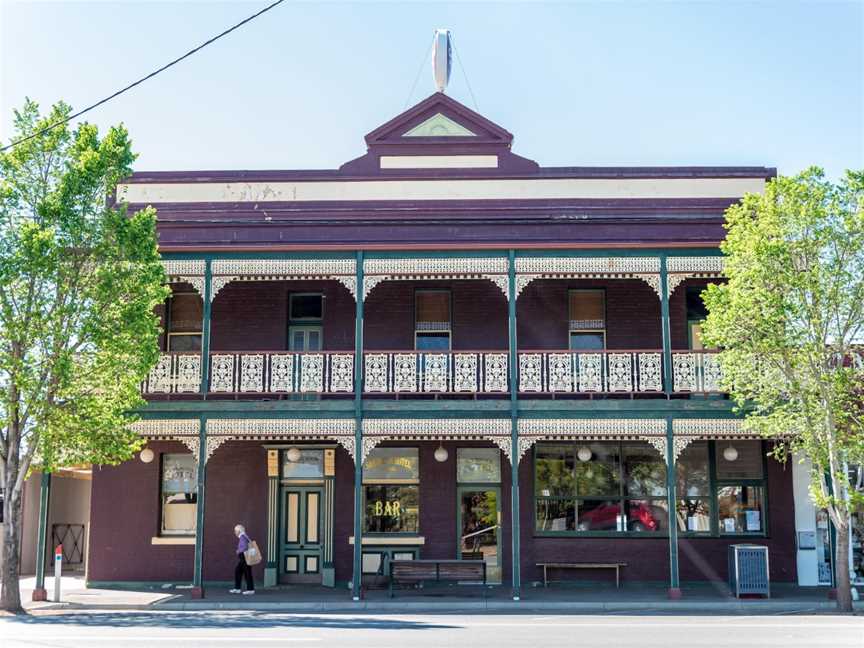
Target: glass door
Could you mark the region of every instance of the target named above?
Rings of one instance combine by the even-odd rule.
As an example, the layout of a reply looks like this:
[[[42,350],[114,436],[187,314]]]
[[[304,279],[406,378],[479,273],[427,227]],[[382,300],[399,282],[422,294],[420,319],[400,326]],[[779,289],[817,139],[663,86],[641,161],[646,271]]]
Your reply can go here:
[[[289,350],[301,352],[304,351],[321,351],[322,326],[291,326],[289,329]]]
[[[502,575],[500,542],[501,510],[500,488],[484,486],[464,486],[458,488],[459,510],[459,558],[463,560],[484,560],[487,565],[487,583],[501,583]]]
[[[297,583],[320,582],[321,578],[322,529],[322,513],[323,491],[322,487],[289,486],[282,489],[282,534],[280,582]]]

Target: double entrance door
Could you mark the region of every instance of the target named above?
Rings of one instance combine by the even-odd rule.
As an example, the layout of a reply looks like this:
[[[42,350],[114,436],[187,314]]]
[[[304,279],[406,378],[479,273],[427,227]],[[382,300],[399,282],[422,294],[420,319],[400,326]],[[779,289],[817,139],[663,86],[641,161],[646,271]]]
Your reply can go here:
[[[486,561],[487,583],[500,583],[502,578],[501,555],[501,508],[500,487],[480,486],[460,486],[458,490],[459,506],[459,527],[460,531],[459,548],[459,558],[465,560],[481,560]]]
[[[280,552],[280,583],[321,583],[323,537],[323,486],[298,486],[290,485],[282,487],[282,522],[280,526],[282,533]]]

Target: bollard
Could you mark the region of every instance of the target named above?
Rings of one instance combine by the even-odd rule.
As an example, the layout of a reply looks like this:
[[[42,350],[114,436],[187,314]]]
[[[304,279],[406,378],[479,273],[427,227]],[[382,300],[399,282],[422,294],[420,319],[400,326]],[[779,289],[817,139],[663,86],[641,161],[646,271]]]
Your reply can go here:
[[[54,601],[59,603],[61,592],[62,555],[62,543],[55,548],[54,565]]]

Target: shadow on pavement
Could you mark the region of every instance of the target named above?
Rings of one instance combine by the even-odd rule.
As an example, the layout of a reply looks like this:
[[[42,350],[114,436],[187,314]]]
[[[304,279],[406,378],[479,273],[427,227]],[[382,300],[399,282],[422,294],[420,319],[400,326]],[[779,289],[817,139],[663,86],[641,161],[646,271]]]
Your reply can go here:
[[[47,627],[68,626],[94,628],[105,627],[116,627],[207,628],[227,629],[242,628],[250,629],[261,628],[305,628],[364,630],[411,630],[458,629],[459,625],[436,624],[404,620],[363,617],[307,616],[259,612],[215,612],[209,611],[205,613],[127,612],[85,613],[79,612],[45,615],[23,615],[14,617],[15,621],[25,625]]]

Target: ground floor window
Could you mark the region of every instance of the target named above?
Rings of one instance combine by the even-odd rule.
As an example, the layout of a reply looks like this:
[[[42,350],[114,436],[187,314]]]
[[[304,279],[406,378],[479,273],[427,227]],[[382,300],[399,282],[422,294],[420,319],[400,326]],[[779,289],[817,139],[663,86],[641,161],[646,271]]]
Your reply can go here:
[[[363,486],[364,512],[363,527],[364,533],[375,534],[419,534],[419,453],[417,448],[375,448],[363,464]]]
[[[161,522],[160,535],[194,535],[196,530],[197,494],[196,465],[194,457],[190,454],[163,454],[161,466]]]
[[[667,472],[664,458],[648,443],[633,442],[539,443],[534,450],[534,493],[535,533],[546,535],[661,535],[668,532]],[[676,503],[675,518],[679,532],[685,535],[757,535],[766,533],[766,518],[765,452],[761,441],[710,442],[698,441],[688,445],[680,455],[676,465]]]

